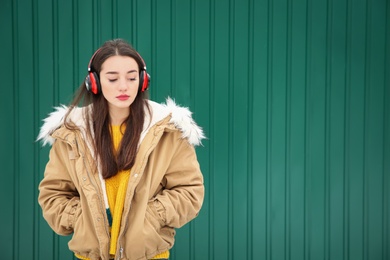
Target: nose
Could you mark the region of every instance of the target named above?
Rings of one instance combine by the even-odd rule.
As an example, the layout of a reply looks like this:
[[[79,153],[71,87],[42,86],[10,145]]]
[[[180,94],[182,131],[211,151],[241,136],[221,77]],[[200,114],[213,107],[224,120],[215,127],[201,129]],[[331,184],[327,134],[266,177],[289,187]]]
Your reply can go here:
[[[118,89],[123,92],[124,90],[125,92],[128,88],[128,83],[126,79],[127,78],[121,78],[119,81]]]

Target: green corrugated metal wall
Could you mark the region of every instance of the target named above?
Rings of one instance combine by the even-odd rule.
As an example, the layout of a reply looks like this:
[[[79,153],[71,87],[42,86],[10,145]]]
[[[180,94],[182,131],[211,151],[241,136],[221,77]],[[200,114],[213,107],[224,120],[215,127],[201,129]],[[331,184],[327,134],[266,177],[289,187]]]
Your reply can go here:
[[[390,2],[385,0],[161,0],[0,0],[0,158],[1,162],[0,201],[2,205],[0,216],[1,229],[0,244],[1,259],[72,259],[67,247],[68,238],[55,236],[42,218],[37,201],[37,187],[48,159],[48,148],[42,148],[34,141],[44,116],[56,105],[69,102],[72,93],[85,77],[88,61],[94,50],[107,39],[121,37],[131,41],[145,59],[152,78],[151,97],[159,102],[169,95],[183,105],[190,106],[198,123],[204,127],[208,138],[197,151],[205,177],[207,193],[203,209],[197,220],[178,231],[177,242],[172,252],[172,259],[297,259],[367,259],[374,260],[390,258]]]

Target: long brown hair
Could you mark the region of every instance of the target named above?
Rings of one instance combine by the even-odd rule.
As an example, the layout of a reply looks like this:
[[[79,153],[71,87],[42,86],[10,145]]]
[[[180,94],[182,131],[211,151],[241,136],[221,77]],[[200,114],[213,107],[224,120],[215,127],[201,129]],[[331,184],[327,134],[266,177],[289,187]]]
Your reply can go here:
[[[146,112],[151,113],[147,101],[147,91],[142,92],[139,90],[137,96],[131,105],[129,116],[124,121],[125,130],[117,152],[114,151],[111,133],[111,125],[108,107],[108,103],[102,94],[94,94],[87,90],[84,81],[80,86],[65,118],[65,126],[70,129],[75,129],[75,126],[66,119],[73,109],[80,105],[84,107],[90,106],[90,109],[85,109],[83,114],[86,125],[86,130],[87,136],[92,142],[95,154],[98,158],[100,163],[103,177],[105,179],[112,177],[122,170],[129,170],[134,164],[141,133],[143,129]],[[101,67],[105,60],[112,56],[128,56],[134,59],[137,63],[140,71],[144,66],[143,60],[132,46],[122,39],[116,39],[105,42],[99,50],[93,57],[91,64],[91,68],[99,76]]]

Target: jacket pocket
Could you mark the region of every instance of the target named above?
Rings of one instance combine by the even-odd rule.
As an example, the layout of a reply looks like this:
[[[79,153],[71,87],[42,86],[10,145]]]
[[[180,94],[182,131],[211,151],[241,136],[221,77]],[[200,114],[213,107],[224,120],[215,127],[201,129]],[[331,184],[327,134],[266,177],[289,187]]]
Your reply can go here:
[[[167,249],[173,247],[175,232],[174,228],[169,227],[165,225],[164,220],[160,216],[154,207],[149,204],[146,211],[144,227],[144,231],[147,242],[151,248],[156,247],[160,249]]]
[[[75,197],[70,200],[65,208],[61,218],[60,221],[60,225],[67,230],[72,231],[74,230],[75,224],[79,215],[80,215],[81,208],[79,198]]]
[[[70,250],[79,255],[91,259],[100,259],[99,243],[95,234],[90,216],[80,207],[77,211],[76,217],[74,225],[74,232],[71,239],[68,244]]]

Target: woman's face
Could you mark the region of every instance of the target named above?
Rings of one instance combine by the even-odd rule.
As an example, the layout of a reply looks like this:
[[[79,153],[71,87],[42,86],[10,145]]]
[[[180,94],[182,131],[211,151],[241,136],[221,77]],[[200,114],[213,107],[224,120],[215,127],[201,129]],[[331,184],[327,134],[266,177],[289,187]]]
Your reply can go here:
[[[129,108],[137,96],[139,84],[139,70],[137,62],[133,58],[126,56],[112,56],[103,62],[100,73],[100,82],[103,95],[108,102],[110,114],[117,113],[127,116],[129,112]]]

